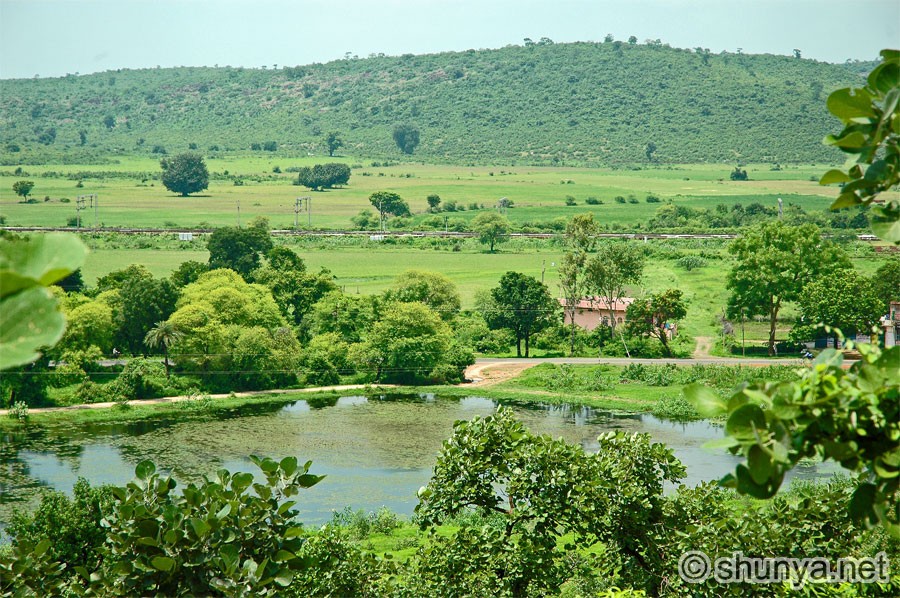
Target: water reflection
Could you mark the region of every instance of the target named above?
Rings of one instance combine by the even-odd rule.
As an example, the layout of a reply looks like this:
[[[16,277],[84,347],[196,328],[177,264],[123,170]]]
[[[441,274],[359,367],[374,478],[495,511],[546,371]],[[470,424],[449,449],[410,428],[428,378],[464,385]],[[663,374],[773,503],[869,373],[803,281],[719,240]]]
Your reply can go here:
[[[312,472],[327,475],[325,480],[302,495],[299,506],[304,522],[321,523],[346,506],[373,510],[383,505],[408,515],[416,505],[415,491],[427,482],[442,443],[452,432],[453,421],[492,414],[500,404],[508,405],[529,429],[597,451],[597,435],[610,430],[649,432],[654,441],[668,444],[687,467],[686,484],[715,479],[732,470],[739,459],[723,452],[703,449],[704,442],[722,437],[721,428],[705,422],[673,423],[644,414],[625,414],[579,406],[498,401],[476,396],[454,399],[429,395],[400,397],[381,395],[310,398],[283,403],[252,404],[215,417],[196,414],[130,423],[31,429],[25,433],[5,435],[0,450],[0,522],[8,520],[12,506],[35,505],[42,487],[69,492],[80,475],[94,484],[124,484],[132,477],[135,464],[148,458],[183,482],[214,473],[219,467],[256,472],[246,455],[255,454],[279,458],[290,455],[313,461]],[[835,470],[812,466],[798,469],[794,475],[807,478],[824,476]]]

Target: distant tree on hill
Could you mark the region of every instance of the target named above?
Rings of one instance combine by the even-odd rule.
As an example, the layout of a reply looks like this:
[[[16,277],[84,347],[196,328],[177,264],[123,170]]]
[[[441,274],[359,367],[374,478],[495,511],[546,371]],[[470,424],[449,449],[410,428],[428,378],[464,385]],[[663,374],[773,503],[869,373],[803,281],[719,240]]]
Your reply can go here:
[[[103,123],[107,128],[109,130],[113,129],[116,125],[116,121],[115,117],[111,115],[107,115],[103,120]]]
[[[333,157],[335,151],[344,146],[344,143],[337,132],[329,132],[324,139],[324,143],[328,151],[329,157]]]
[[[168,190],[180,194],[184,197],[188,195],[208,188],[209,175],[205,162],[200,155],[193,153],[183,153],[170,158],[163,158],[160,163],[163,170],[162,177],[162,183]]]
[[[28,195],[30,194],[35,184],[31,181],[24,180],[20,180],[13,184],[12,188],[16,195],[24,198],[27,200]]]
[[[645,154],[648,161],[653,161],[653,154],[656,152],[657,148],[656,144],[652,140],[646,144],[645,149]]]
[[[85,130],[81,130],[80,129],[79,134],[80,145],[84,146],[87,142],[87,131]]]
[[[420,140],[419,130],[414,126],[407,124],[400,124],[395,127],[393,133],[393,138],[396,144],[401,151],[406,154],[412,154],[415,149],[418,145]]]
[[[628,38],[628,44],[631,45],[636,45],[638,40],[636,36],[633,35]]]

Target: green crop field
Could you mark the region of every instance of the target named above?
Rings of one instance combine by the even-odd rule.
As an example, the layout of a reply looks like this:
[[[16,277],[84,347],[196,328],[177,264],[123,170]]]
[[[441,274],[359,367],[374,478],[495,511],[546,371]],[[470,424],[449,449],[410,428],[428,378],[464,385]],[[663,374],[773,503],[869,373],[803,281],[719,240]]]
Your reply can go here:
[[[592,211],[600,222],[610,228],[635,229],[649,220],[661,204],[645,202],[648,194],[691,208],[712,208],[717,204],[754,203],[774,206],[778,196],[811,212],[826,210],[836,191],[809,180],[822,174],[828,166],[791,166],[775,172],[765,165],[747,166],[751,181],[729,181],[730,165],[691,165],[625,170],[523,167],[505,168],[397,164],[388,167],[364,165],[362,160],[340,159],[354,166],[348,187],[314,193],[291,184],[294,174],[272,174],[273,167],[286,168],[330,160],[326,158],[281,159],[247,158],[212,159],[207,162],[212,176],[208,190],[186,198],[170,193],[154,178],[160,171],[158,161],[132,156],[109,166],[58,165],[26,167],[24,174],[0,173],[0,211],[9,226],[64,226],[76,213],[75,196],[91,193],[99,195],[98,226],[183,228],[234,225],[240,220],[245,223],[257,216],[266,216],[275,228],[293,228],[295,197],[312,197],[311,215],[300,214],[300,226],[320,229],[353,228],[350,219],[363,209],[372,209],[367,197],[376,191],[393,190],[407,200],[415,216],[409,226],[413,228],[428,216],[425,198],[432,193],[466,208],[473,204],[495,207],[498,198],[507,197],[516,205],[506,213],[513,225],[550,221],[584,211]],[[31,195],[38,203],[25,203],[11,191],[13,183],[24,178],[36,182]],[[470,220],[478,211],[468,210],[440,214],[451,220]],[[81,212],[83,226],[94,226],[95,214],[89,210]],[[637,203],[615,203],[615,196],[634,197]],[[591,206],[584,202],[592,196],[604,204]],[[574,197],[576,206],[565,206],[566,196]],[[81,177],[83,187],[76,187],[76,177]],[[237,186],[229,177],[237,178],[244,184]]]

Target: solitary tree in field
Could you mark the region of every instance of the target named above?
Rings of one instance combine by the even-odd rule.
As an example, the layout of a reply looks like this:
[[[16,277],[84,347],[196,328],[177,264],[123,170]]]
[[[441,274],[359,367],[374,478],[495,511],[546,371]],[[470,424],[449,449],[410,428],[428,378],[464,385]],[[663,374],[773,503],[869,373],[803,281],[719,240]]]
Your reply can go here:
[[[180,194],[184,197],[188,195],[208,188],[209,173],[202,156],[194,153],[183,153],[170,158],[163,158],[160,163],[163,170],[162,177],[162,183],[168,190]]]
[[[370,203],[379,211],[382,224],[386,215],[403,216],[410,216],[409,206],[397,193],[385,191],[380,191],[372,194],[369,198]]]
[[[412,154],[419,143],[419,130],[414,126],[407,124],[402,124],[395,127],[393,133],[393,138],[396,144],[401,151],[406,154]]]
[[[440,207],[441,199],[439,195],[435,194],[431,194],[427,196],[426,200],[428,204],[430,212],[436,212],[440,211]]]
[[[324,143],[328,151],[329,156],[333,157],[335,151],[344,146],[344,143],[337,132],[329,132],[324,139]]]
[[[35,184],[31,181],[21,180],[13,184],[12,188],[16,195],[20,196],[26,199],[31,192]]]
[[[157,322],[155,327],[148,331],[144,339],[145,344],[151,348],[162,348],[164,353],[164,361],[167,379],[170,375],[170,366],[168,358],[168,352],[169,348],[182,338],[183,334],[177,330],[173,324],[167,321]]]
[[[471,223],[471,228],[478,236],[481,243],[489,245],[491,253],[493,253],[495,244],[504,242],[507,238],[509,233],[510,225],[509,221],[503,216],[493,211],[479,213]]]

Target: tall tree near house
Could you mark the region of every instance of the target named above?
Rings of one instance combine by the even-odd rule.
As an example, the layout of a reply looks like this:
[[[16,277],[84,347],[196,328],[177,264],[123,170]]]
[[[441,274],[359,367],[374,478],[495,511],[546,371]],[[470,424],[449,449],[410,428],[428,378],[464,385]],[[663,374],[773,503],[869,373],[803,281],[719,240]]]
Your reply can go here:
[[[609,324],[611,331],[615,331],[616,322],[615,317],[615,307],[625,295],[627,285],[633,285],[638,284],[642,276],[644,265],[644,256],[639,246],[626,243],[608,243],[599,246],[597,253],[590,258],[586,265],[586,285],[590,292],[595,293],[607,304],[609,311]]]
[[[626,313],[627,328],[631,334],[655,337],[660,341],[667,357],[672,357],[672,352],[668,342],[668,331],[666,325],[684,318],[687,312],[686,307],[682,299],[682,291],[675,289],[669,289],[660,294],[652,294],[649,298],[636,299],[628,308]]]
[[[779,220],[752,227],[730,245],[729,252],[738,260],[728,275],[726,287],[732,292],[727,305],[730,316],[738,316],[743,308],[748,316],[761,315],[769,318],[768,354],[774,356],[777,318],[784,304],[798,299],[804,286],[829,271],[850,268],[850,263],[845,253],[831,242],[821,238],[820,230],[814,224],[788,225]]]
[[[833,270],[804,286],[798,301],[801,314],[801,321],[807,326],[811,327],[821,323],[840,330],[845,334],[868,333],[884,313],[884,309],[873,282],[868,278],[861,276],[852,270]],[[837,341],[839,332],[832,331]],[[810,332],[809,337],[814,337],[815,333]]]
[[[587,284],[584,274],[585,267],[589,253],[596,247],[596,237],[598,226],[591,213],[575,215],[567,226],[565,238],[568,250],[563,256],[559,270],[560,285],[564,301],[564,316],[569,319],[571,328],[570,343],[570,355],[574,355],[577,326],[575,320],[578,301],[586,294]]]
[[[484,313],[485,320],[491,329],[507,328],[516,335],[517,358],[522,356],[522,340],[525,342],[525,357],[529,357],[530,337],[550,325],[558,314],[559,304],[552,298],[546,285],[532,277],[516,272],[508,272],[501,277],[499,285],[490,291],[493,302],[492,309]]]
[[[144,339],[144,343],[151,348],[162,348],[164,355],[164,362],[167,379],[170,375],[170,365],[168,357],[168,349],[184,336],[178,331],[172,323],[168,321],[161,321],[148,331]]]

